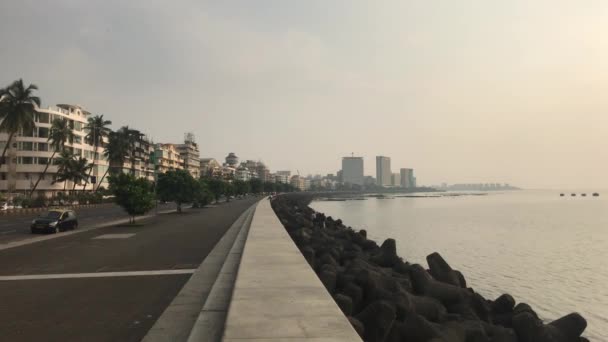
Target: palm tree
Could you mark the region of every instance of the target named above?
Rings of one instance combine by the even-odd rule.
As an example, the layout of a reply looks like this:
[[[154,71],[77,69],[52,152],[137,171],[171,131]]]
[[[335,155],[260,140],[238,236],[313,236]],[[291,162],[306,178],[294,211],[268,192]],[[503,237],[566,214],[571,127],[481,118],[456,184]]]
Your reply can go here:
[[[69,173],[72,181],[74,182],[72,191],[75,191],[76,185],[82,181],[86,182],[87,174],[90,170],[94,164],[88,163],[87,158],[78,157],[78,159],[74,159],[71,164],[71,169]]]
[[[127,126],[122,126],[119,130],[126,140],[128,145],[128,151],[131,167],[131,174],[135,176],[135,152],[137,151],[136,147],[136,143],[142,138],[143,134],[139,131],[135,129],[132,129]]]
[[[34,129],[35,125],[34,121],[36,110],[40,105],[40,98],[33,95],[33,91],[38,89],[37,85],[31,84],[26,88],[23,83],[22,79],[19,79],[0,92],[0,133],[6,132],[9,136],[0,158],[0,167],[3,165],[8,147],[9,147],[15,134],[21,130],[26,131],[30,131]]]
[[[112,122],[108,120],[104,120],[103,115],[96,115],[96,116],[88,118],[88,122],[85,128],[88,132],[85,137],[85,141],[89,144],[95,146],[93,162],[93,167],[90,168],[89,173],[87,177],[83,186],[83,191],[85,190],[91,175],[95,162],[98,158],[97,155],[98,147],[103,146],[105,138],[107,138],[111,132],[111,130],[108,126],[112,124]]]
[[[57,118],[53,120],[50,129],[48,141],[50,142],[50,145],[53,149],[53,153],[51,157],[47,162],[42,174],[41,173],[39,177],[35,184],[30,193],[30,198],[37,187],[39,183],[46,173],[51,163],[57,152],[65,150],[65,146],[66,142],[73,143],[74,138],[74,134],[72,129],[69,124],[69,121],[65,118]]]
[[[59,155],[54,161],[55,165],[58,167],[56,179],[52,182],[55,183],[64,182],[64,192],[66,189],[67,181],[71,179],[71,174],[72,166],[74,162],[74,155],[70,151],[66,150],[62,150]]]
[[[121,129],[115,132],[110,132],[107,143],[104,150],[104,157],[109,161],[109,166],[100,181],[97,188],[98,190],[109,171],[112,171],[112,174],[115,174],[122,170],[126,157],[130,152],[130,147],[127,135],[125,134],[124,130]]]

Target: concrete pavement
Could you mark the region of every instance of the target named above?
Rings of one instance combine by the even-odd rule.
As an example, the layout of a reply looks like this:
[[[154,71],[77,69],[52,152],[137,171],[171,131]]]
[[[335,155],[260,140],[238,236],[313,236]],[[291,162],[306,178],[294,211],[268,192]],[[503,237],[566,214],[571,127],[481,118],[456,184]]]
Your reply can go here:
[[[358,335],[299,250],[272,209],[269,200],[263,200],[258,203],[250,228],[237,275],[226,321],[223,342],[286,341],[324,341],[343,342],[362,341]]]
[[[190,273],[198,267],[231,225],[257,199],[245,199],[222,204],[216,207],[189,211],[182,215],[166,214],[146,220],[143,226],[102,228],[0,251],[0,321],[2,340],[13,341],[140,341],[190,277]],[[12,276],[28,276],[10,280],[2,280]],[[88,277],[89,274],[104,274],[99,277]]]

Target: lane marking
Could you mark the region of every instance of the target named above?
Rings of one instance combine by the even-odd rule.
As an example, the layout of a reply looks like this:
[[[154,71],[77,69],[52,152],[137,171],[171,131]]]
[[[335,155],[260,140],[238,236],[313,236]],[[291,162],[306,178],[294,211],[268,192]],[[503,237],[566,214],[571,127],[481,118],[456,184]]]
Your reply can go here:
[[[82,273],[52,274],[25,275],[5,276],[0,276],[0,281],[30,280],[62,279],[92,278],[117,277],[147,276],[170,275],[192,274],[197,269],[171,269],[169,270],[139,271],[108,272]]]
[[[91,239],[127,239],[137,234],[134,233],[130,233],[132,234],[126,233],[123,233],[119,234],[105,234],[97,236]]]
[[[8,234],[16,232],[18,230],[12,230],[8,231],[0,232],[0,234],[5,235],[3,234]]]

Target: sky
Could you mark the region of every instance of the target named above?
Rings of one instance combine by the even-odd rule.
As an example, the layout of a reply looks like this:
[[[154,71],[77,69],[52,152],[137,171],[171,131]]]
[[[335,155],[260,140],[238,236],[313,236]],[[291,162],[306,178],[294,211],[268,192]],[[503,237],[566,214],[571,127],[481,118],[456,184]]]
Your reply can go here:
[[[273,170],[299,170],[300,174],[334,173],[341,168],[341,156],[364,156],[366,174],[375,175],[375,155],[391,156],[393,173],[402,167],[414,168],[419,184],[483,182],[505,182],[528,188],[608,188],[608,38],[608,1],[513,0],[411,1],[306,0],[138,1],[22,0],[0,2],[0,86],[19,78],[39,86],[43,106],[65,103],[79,104],[112,120],[115,128],[126,125],[139,129],[158,142],[180,142],[185,132],[194,132],[203,156],[222,160],[231,151],[243,159],[263,160]]]

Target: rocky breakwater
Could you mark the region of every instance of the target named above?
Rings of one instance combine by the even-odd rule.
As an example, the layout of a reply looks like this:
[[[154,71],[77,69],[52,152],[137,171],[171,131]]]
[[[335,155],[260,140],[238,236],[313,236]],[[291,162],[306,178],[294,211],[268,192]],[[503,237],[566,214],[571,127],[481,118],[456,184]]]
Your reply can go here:
[[[277,197],[272,202],[273,208],[290,235],[308,262],[363,340],[371,342],[390,341],[424,342],[428,341],[471,342],[571,342],[589,341],[581,335],[586,327],[586,320],[577,313],[570,314],[547,324],[541,320],[532,308],[526,303],[517,303],[511,295],[504,294],[494,300],[488,300],[468,286],[462,273],[453,269],[437,252],[427,256],[428,270],[418,264],[412,264],[403,260],[396,254],[396,240],[388,239],[380,245],[367,238],[365,230],[356,231],[337,220],[316,212],[308,206],[313,196],[306,194],[291,194]]]

